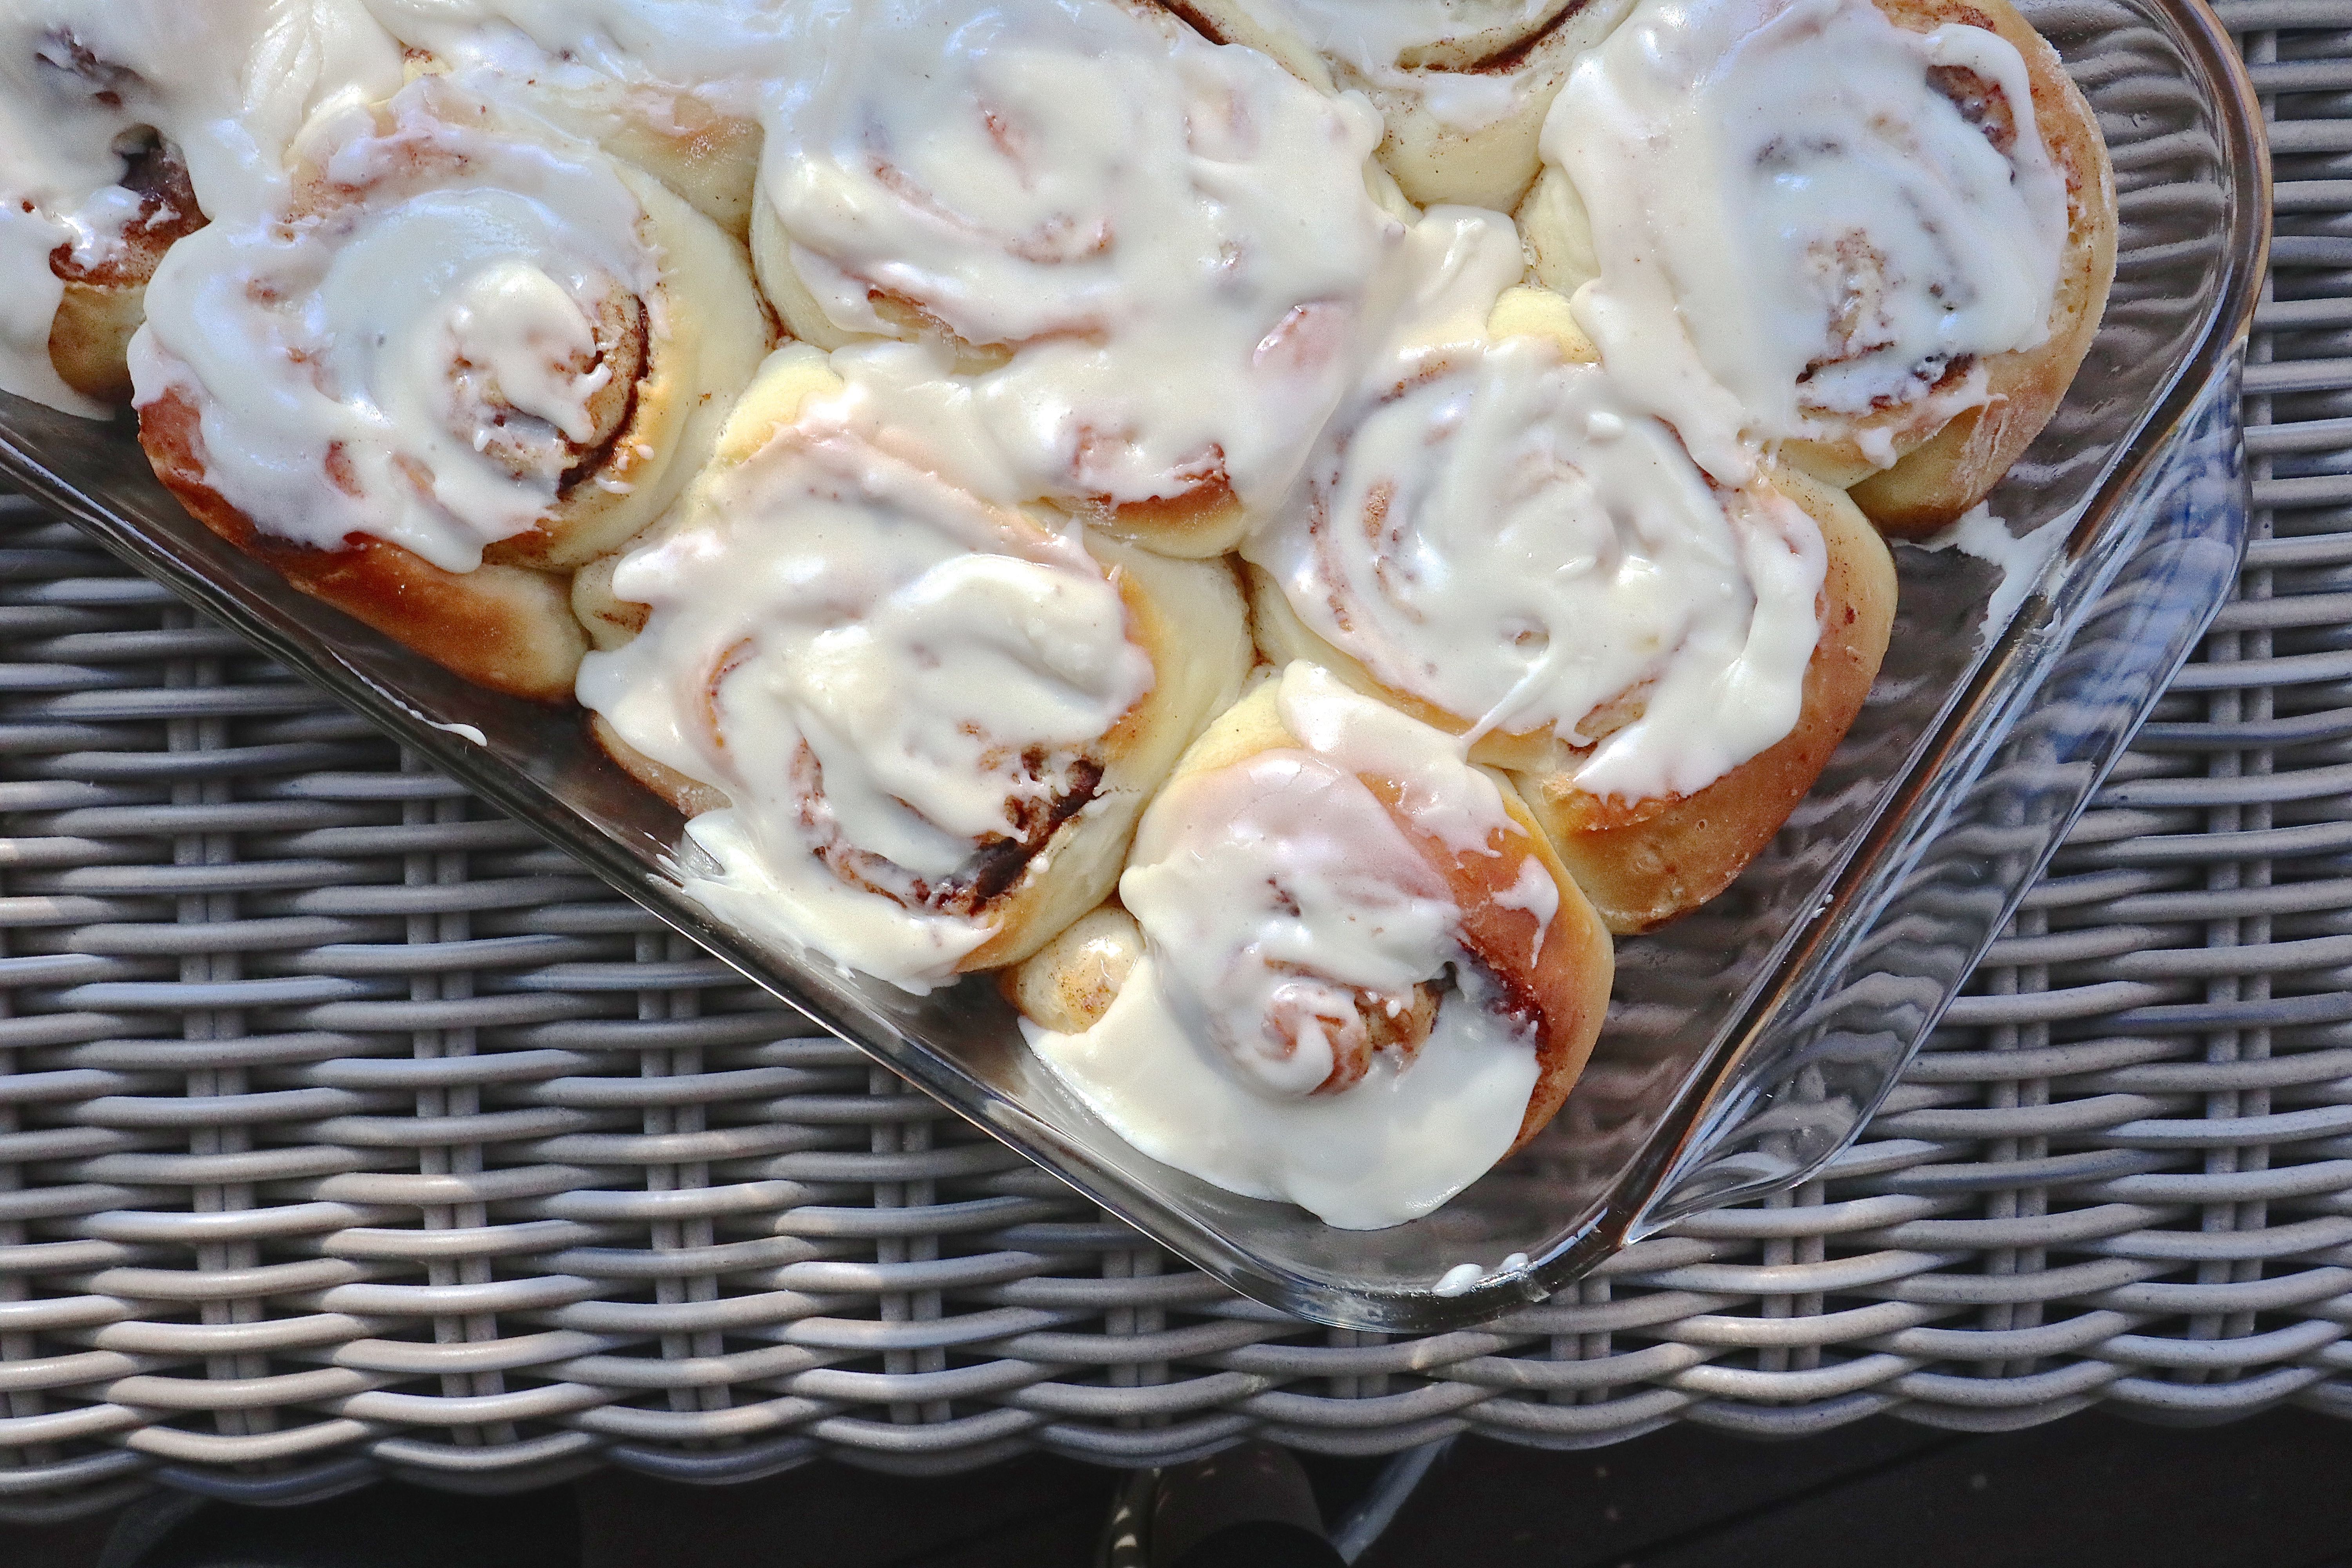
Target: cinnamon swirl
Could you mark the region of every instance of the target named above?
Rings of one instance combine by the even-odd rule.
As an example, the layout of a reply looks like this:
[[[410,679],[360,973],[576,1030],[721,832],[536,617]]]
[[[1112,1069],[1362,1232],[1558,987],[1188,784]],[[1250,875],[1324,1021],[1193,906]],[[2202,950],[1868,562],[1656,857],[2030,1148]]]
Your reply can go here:
[[[613,650],[590,656],[578,687],[615,757],[692,816],[688,831],[718,868],[692,883],[707,902],[744,925],[913,991],[927,990],[962,972],[1015,963],[1103,898],[1114,880],[1138,812],[1202,724],[1238,685],[1248,652],[1240,594],[1224,566],[1170,561],[1082,531],[1074,521],[994,504],[923,465],[938,459],[887,426],[860,426],[856,405],[814,349],[783,350],[744,399],[713,465],[673,521],[609,574],[609,603],[644,608],[605,617]]]
[[[1362,91],[1381,114],[1385,129],[1378,156],[1409,199],[1422,205],[1454,203],[1510,211],[1538,176],[1541,124],[1577,57],[1601,41],[1626,14],[1632,0],[1160,0],[1212,38],[1260,48],[1320,89]]]
[[[1613,931],[1643,931],[1717,893],[1779,828],[1859,709],[1884,650],[1895,591],[1886,551],[1842,495],[1801,477],[1766,468],[1737,490],[1709,480],[1665,424],[1643,412],[1611,372],[1592,363],[1557,295],[1518,289],[1496,303],[1487,338],[1413,354],[1339,421],[1309,467],[1300,511],[1249,544],[1256,635],[1272,658],[1309,658],[1467,743],[1474,759],[1513,770],[1573,873]],[[1709,828],[1668,857],[1656,851],[1692,803]]]
[[[823,64],[784,93],[772,121],[753,235],[761,281],[793,335],[824,347],[902,338],[930,353],[845,358],[845,374],[919,384],[923,397],[970,410],[1019,500],[1042,499],[1170,554],[1214,556],[1278,501],[1345,385],[1405,226],[1370,194],[1379,125],[1360,100],[1324,97],[1252,50],[1210,45],[1164,14],[1116,0],[1044,0],[1013,7],[982,0],[897,0],[884,6],[844,9],[834,30],[810,43]]]
[[[552,700],[567,696],[583,642],[554,576],[622,542],[663,511],[700,466],[734,394],[749,381],[768,344],[763,315],[738,247],[654,178],[439,77],[425,77],[379,106],[352,106],[315,120],[300,142],[288,201],[267,219],[207,226],[170,252],[149,291],[149,324],[132,347],[142,439],[160,476],[206,525],[273,563],[296,584],[484,685]]]
[[[1244,1195],[1296,1202],[1338,1227],[1379,1228],[1432,1211],[1541,1129],[1564,1100],[1599,1033],[1613,970],[1610,939],[1505,779],[1463,763],[1450,738],[1348,689],[1326,672],[1299,663],[1265,683],[1206,731],[1145,815],[1119,887],[1121,905],[1083,921],[1011,979],[1032,1047],[1059,1079],[1127,1139],[1155,1158]]]
[[[1546,283],[1578,293],[1578,313],[1612,367],[1681,432],[1711,474],[1738,483],[1760,445],[1786,442],[1790,458],[1843,487],[1883,525],[1906,532],[1933,530],[1979,500],[2046,423],[2090,345],[2114,268],[2113,177],[2095,121],[2050,47],[2001,0],[1711,0],[1694,5],[1647,0],[1617,33],[1580,62],[1549,118],[1543,142],[1550,169],[1519,213]]]
[[[178,0],[26,0],[0,11],[0,389],[93,416],[131,400],[126,346],[142,320],[144,289],[165,251],[205,223],[206,212],[248,208],[278,186],[284,144],[310,110],[342,93],[389,93],[402,79],[398,49],[354,0],[225,0],[195,6]]]

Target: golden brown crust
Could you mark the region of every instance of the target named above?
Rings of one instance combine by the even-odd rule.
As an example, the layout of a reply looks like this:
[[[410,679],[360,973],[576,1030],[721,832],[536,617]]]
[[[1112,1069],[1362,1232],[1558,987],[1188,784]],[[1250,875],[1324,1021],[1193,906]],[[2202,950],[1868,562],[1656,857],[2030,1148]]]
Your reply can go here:
[[[559,579],[524,569],[487,565],[468,574],[451,574],[395,545],[354,534],[341,551],[322,551],[262,531],[208,483],[199,411],[184,394],[174,389],[141,410],[140,437],[156,473],[193,515],[221,538],[277,570],[294,587],[339,609],[459,675],[491,689],[546,702],[568,701],[586,640],[572,618],[564,585]]]
[[[732,805],[723,790],[696,780],[652,758],[628,743],[601,714],[588,714],[590,735],[610,758],[642,786],[689,819]]]
[[[129,342],[144,321],[145,289],[169,247],[206,224],[177,151],[160,142],[130,153],[121,183],[141,199],[117,242],[93,263],[78,260],[70,245],[61,245],[51,254],[49,267],[63,287],[48,341],[49,357],[60,378],[75,391],[102,403],[124,406],[131,401],[132,386],[127,360]]]
[[[1555,1115],[1585,1067],[1604,1021],[1613,978],[1613,944],[1604,921],[1568,872],[1528,806],[1507,780],[1496,774],[1505,805],[1519,831],[1496,853],[1452,855],[1410,824],[1385,781],[1373,784],[1398,824],[1445,875],[1464,910],[1464,943],[1536,1018],[1539,1074],[1510,1152],[1524,1147]],[[1512,896],[1524,855],[1537,859],[1559,892],[1559,909],[1543,926]],[[1532,949],[1539,928],[1543,941],[1531,967],[1518,973],[1517,956]]]
[[[1789,736],[1693,795],[1626,806],[1577,790],[1567,768],[1516,775],[1524,795],[1560,858],[1613,932],[1628,934],[1648,931],[1722,893],[1778,831],[1810,790],[1865,700],[1886,648],[1897,592],[1892,559],[1873,528],[1843,495],[1800,475],[1782,474],[1777,484],[1821,524],[1828,560],[1819,603],[1822,634],[1805,677],[1801,716]]]
[[[1885,531],[1902,537],[1924,537],[1948,524],[1989,493],[2054,415],[2095,336],[2114,274],[2116,226],[2113,170],[2095,115],[2053,49],[2006,0],[1874,0],[1895,25],[1918,33],[1953,23],[1993,31],[2017,48],[2028,69],[2036,126],[2068,192],[2068,233],[2047,340],[2036,347],[1992,356],[1982,362],[1989,401],[1938,426],[1902,429],[1907,412],[1899,409],[1863,423],[1890,428],[1901,460],[1881,472],[1853,442],[1793,444],[1788,457],[1827,480],[1848,485],[1858,506]],[[1942,88],[1998,143],[2013,119],[1991,84],[1962,72]]]

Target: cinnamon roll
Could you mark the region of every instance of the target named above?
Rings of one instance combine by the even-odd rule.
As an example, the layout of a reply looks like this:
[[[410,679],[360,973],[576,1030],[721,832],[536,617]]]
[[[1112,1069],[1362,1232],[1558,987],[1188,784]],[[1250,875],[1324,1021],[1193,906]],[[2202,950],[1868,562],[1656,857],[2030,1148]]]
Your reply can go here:
[[[1552,109],[1542,141],[1549,169],[1519,214],[1545,282],[1577,293],[1579,319],[1648,407],[1675,423],[1711,474],[1739,483],[1759,446],[1786,442],[1789,458],[1843,487],[1884,527],[1931,531],[1981,499],[2048,420],[2090,345],[2114,269],[2113,176],[2095,119],[2052,49],[2003,0],[1645,0],[1621,29],[1580,63]]]
[[[251,223],[215,222],[169,252],[148,293],[149,321],[131,351],[143,442],[159,474],[197,517],[320,597],[483,685],[551,700],[565,698],[583,643],[558,575],[634,535],[667,508],[700,466],[733,399],[768,349],[768,322],[737,246],[655,179],[538,121],[508,113],[449,79],[426,76],[377,106],[352,105],[318,118],[297,146],[293,184],[279,210]]]
[[[143,318],[143,292],[163,254],[217,211],[251,209],[277,187],[285,142],[312,110],[341,93],[385,94],[401,82],[399,50],[353,0],[224,0],[196,6],[179,0],[25,0],[0,12],[0,389],[93,417],[131,400],[126,346]]]
[[[845,356],[849,379],[891,381],[896,404],[967,410],[1013,500],[1043,500],[1169,554],[1220,554],[1285,494],[1318,430],[1348,384],[1406,226],[1372,195],[1379,123],[1361,100],[1318,94],[1255,51],[1209,44],[1164,13],[1118,0],[1049,0],[1012,7],[984,0],[899,0],[842,13],[833,32],[811,42],[812,76],[783,92],[772,120],[753,230],[761,282],[795,337],[826,347],[902,339],[926,351]]]
[[[1540,126],[1577,57],[1601,41],[1624,16],[1632,0],[1160,0],[1209,37],[1266,51],[1318,89],[1361,91],[1381,113],[1385,130],[1378,156],[1409,199],[1422,205],[1454,203],[1508,211],[1517,206],[1538,174]]]
[[[365,0],[379,21],[412,51],[413,69],[457,75],[471,89],[547,121],[654,175],[737,239],[747,240],[762,135],[760,113],[763,78],[780,68],[795,30],[783,10],[704,0],[625,0],[608,5],[541,0]]]
[[[675,519],[604,575],[605,642],[583,666],[578,690],[614,757],[690,816],[688,833],[715,868],[689,879],[698,896],[740,924],[916,992],[1022,958],[1103,898],[1116,878],[1139,810],[1203,722],[1238,688],[1249,648],[1239,590],[1223,564],[1173,562],[1083,531],[1074,521],[994,504],[933,469],[939,458],[888,425],[866,425],[818,351],[799,344],[779,353],[738,410],[713,464]]]
[[[1143,1152],[1233,1192],[1299,1204],[1337,1227],[1377,1229],[1430,1213],[1540,1130],[1566,1096],[1599,1034],[1613,972],[1611,940],[1504,777],[1464,764],[1451,738],[1349,689],[1324,670],[1296,663],[1213,724],[1145,815],[1119,886],[1120,904],[1080,922],[1010,980],[1032,1048],[1062,1082]]]
[[[1516,289],[1497,302],[1486,340],[1422,352],[1342,416],[1309,466],[1298,511],[1249,543],[1255,629],[1269,658],[1310,659],[1466,743],[1473,759],[1511,769],[1565,862],[1613,931],[1645,930],[1718,893],[1780,826],[1861,707],[1885,649],[1896,588],[1886,550],[1844,496],[1798,473],[1767,467],[1735,489],[1706,476],[1667,425],[1642,410],[1614,373],[1592,363],[1561,300],[1539,289]]]

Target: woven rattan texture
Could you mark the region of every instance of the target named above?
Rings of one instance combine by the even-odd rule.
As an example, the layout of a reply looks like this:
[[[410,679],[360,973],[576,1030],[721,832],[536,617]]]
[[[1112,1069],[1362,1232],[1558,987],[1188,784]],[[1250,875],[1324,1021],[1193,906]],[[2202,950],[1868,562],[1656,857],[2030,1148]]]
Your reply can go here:
[[[2273,114],[2281,233],[2246,402],[2259,512],[2241,595],[1862,1145],[1790,1200],[1705,1216],[1622,1257],[1568,1298],[1475,1331],[1412,1341],[1307,1328],[1227,1295],[839,1045],[807,1031],[555,856],[25,502],[0,500],[0,1519],[93,1509],[157,1481],[256,1501],[317,1497],[387,1472],[485,1490],[537,1485],[604,1462],[691,1479],[744,1478],[823,1454],[904,1469],[970,1467],[1031,1447],[1123,1465],[1187,1455],[1252,1430],[1324,1450],[1389,1451],[1465,1429],[1531,1444],[1598,1445],[1681,1418],[1750,1434],[1793,1434],[1882,1412],[1945,1426],[2021,1426],[2100,1401],[2163,1419],[2221,1419],[2286,1399],[2352,1415],[2352,29],[2343,0],[2226,5]]]

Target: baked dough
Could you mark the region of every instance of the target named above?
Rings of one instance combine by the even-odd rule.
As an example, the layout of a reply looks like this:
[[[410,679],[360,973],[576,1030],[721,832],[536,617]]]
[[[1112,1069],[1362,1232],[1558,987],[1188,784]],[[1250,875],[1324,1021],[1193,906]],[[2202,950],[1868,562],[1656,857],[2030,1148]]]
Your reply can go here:
[[[1507,779],[1484,770],[1498,814],[1488,830],[1467,843],[1456,816],[1468,802],[1433,798],[1414,773],[1344,772],[1325,778],[1316,770],[1319,749],[1286,724],[1285,690],[1315,677],[1307,666],[1262,681],[1246,699],[1221,717],[1186,753],[1138,839],[1138,863],[1166,842],[1167,851],[1188,859],[1217,852],[1212,840],[1222,824],[1170,820],[1189,812],[1188,786],[1216,778],[1244,803],[1311,782],[1333,792],[1363,794],[1417,858],[1402,876],[1433,877],[1455,909],[1448,932],[1432,948],[1419,985],[1393,994],[1358,988],[1344,1017],[1328,1012],[1328,998],[1301,1004],[1295,992],[1278,984],[1276,1006],[1304,1008],[1297,1016],[1265,1020],[1266,1034],[1234,1043],[1245,1055],[1271,1051],[1284,1056],[1269,1071],[1283,1071],[1316,1043],[1295,1037],[1307,1017],[1328,1048],[1328,1077],[1320,1058],[1307,1070],[1318,1081],[1301,1093],[1343,1096],[1364,1079],[1372,1058],[1392,1052],[1408,1060],[1443,1026],[1445,1008],[1484,1006],[1507,1016],[1538,1063],[1521,1115],[1508,1135],[1507,1150],[1520,1148],[1554,1116],[1589,1057],[1605,1015],[1613,973],[1612,942]],[[1115,902],[1087,916],[1001,980],[1009,1000],[1042,1029],[1076,1036],[1102,1024],[1150,945],[1132,915]],[[1275,898],[1291,900],[1309,924],[1330,907],[1308,889],[1318,871],[1280,859],[1282,841],[1269,838],[1275,857],[1265,862]],[[1380,856],[1391,850],[1372,835],[1349,857],[1349,870],[1381,877]],[[1315,813],[1315,826],[1344,834],[1354,826],[1340,810]],[[1287,957],[1278,966],[1349,991],[1346,977],[1318,977]],[[1360,760],[1343,750],[1323,773]],[[1433,756],[1444,742],[1433,731],[1422,731]],[[1540,879],[1546,895],[1530,895],[1528,879]]]
[[[1908,396],[1887,400],[1859,416],[1810,407],[1807,417],[1832,433],[1785,443],[1785,458],[1852,493],[1866,513],[1891,533],[1922,537],[1951,522],[1990,491],[2053,416],[2094,340],[2114,272],[2116,221],[2112,168],[2092,110],[2051,47],[2006,0],[1872,0],[1880,14],[1906,33],[1927,34],[1947,23],[1991,31],[2015,48],[2024,64],[2039,138],[2064,187],[2065,229],[2046,338],[2037,344],[1983,356],[1954,358]],[[1601,272],[1585,202],[1562,168],[1549,163],[1517,213],[1537,277],[1555,290],[1570,295]],[[1963,64],[1945,62],[1928,69],[1928,86],[1948,100],[2006,156],[2013,145],[2017,121],[2000,86]]]
[[[281,569],[292,582],[471,679],[541,700],[564,700],[584,639],[569,614],[564,575],[644,529],[689,481],[766,349],[765,318],[738,247],[658,181],[534,119],[505,112],[447,79],[427,76],[386,102],[315,129],[286,210],[266,226],[208,228],[172,249],[150,292],[151,329],[136,345],[143,442],[161,479],[215,531]],[[505,225],[551,223],[534,263],[517,261]],[[447,271],[439,289],[418,296],[403,271]],[[490,236],[478,257],[464,250],[476,231]]]
[[[1077,528],[1069,519],[992,504],[925,468],[893,433],[836,423],[843,385],[819,353],[798,344],[778,353],[737,408],[709,468],[676,515],[628,557],[580,574],[574,601],[604,651],[580,683],[600,742],[627,770],[692,818],[721,814],[740,826],[784,883],[777,933],[906,984],[1017,962],[1101,900],[1114,882],[1138,814],[1191,739],[1238,687],[1249,657],[1244,612],[1229,567],[1171,560]],[[830,692],[854,689],[915,714],[901,731],[881,712],[842,731],[825,729]],[[1019,728],[1037,703],[1060,712],[1094,702],[1108,721],[1092,734],[1035,738]],[[995,826],[970,836],[931,801],[993,788]],[[965,686],[890,694],[880,686],[902,656],[917,668],[961,669]],[[939,871],[893,861],[888,844],[962,840],[956,864]],[[919,755],[922,768],[948,769],[970,735],[968,766],[935,787],[878,782]],[[1032,619],[1105,590],[1118,625]],[[887,944],[929,934],[964,944],[897,963]],[[845,658],[820,688],[793,686],[793,670]],[[1140,667],[1131,686],[1103,668],[1131,658]],[[656,584],[652,605],[625,596],[638,581]]]
[[[1571,767],[1529,770],[1514,774],[1522,794],[1563,861],[1612,931],[1624,935],[1649,931],[1700,906],[1722,892],[1772,838],[1810,790],[1864,704],[1887,647],[1896,600],[1896,577],[1887,547],[1856,508],[1838,490],[1798,472],[1783,471],[1772,482],[1821,526],[1827,564],[1819,601],[1820,639],[1805,672],[1800,717],[1785,738],[1693,795],[1629,803],[1594,797],[1578,787]]]
[[[758,275],[790,333],[819,348],[849,351],[845,374],[898,385],[919,367],[896,346],[912,344],[964,384],[952,395],[1007,470],[1007,488],[1160,552],[1196,560],[1223,554],[1276,509],[1366,344],[1381,328],[1377,300],[1402,240],[1390,183],[1372,157],[1381,127],[1361,100],[1318,94],[1250,50],[1213,48],[1162,9],[1128,0],[1008,7],[965,0],[924,0],[891,12],[892,23],[823,37],[824,71],[783,102],[770,132],[751,234]],[[1022,60],[1024,81],[992,62],[989,50]]]
[[[50,267],[64,287],[48,341],[49,356],[61,379],[75,392],[113,406],[129,405],[133,393],[127,355],[131,340],[145,319],[145,290],[168,248],[205,223],[179,151],[158,136],[141,137],[125,156],[121,186],[137,200],[116,241],[87,259],[62,245],[50,257]]]
[[[1330,466],[1312,468],[1307,510],[1280,550],[1257,542],[1249,571],[1254,631],[1267,658],[1314,661],[1359,689],[1451,734],[1476,733],[1471,759],[1508,771],[1568,868],[1614,932],[1648,931],[1719,893],[1767,843],[1811,785],[1864,702],[1885,648],[1896,595],[1886,547],[1843,494],[1792,468],[1769,468],[1746,492],[1707,485],[1664,430],[1610,411],[1604,373],[1562,299],[1542,289],[1508,290],[1488,317],[1490,344],[1546,347],[1569,371],[1604,384],[1550,404],[1532,397],[1542,442],[1526,447],[1481,436],[1476,422],[1504,418],[1513,384],[1474,381],[1424,437],[1396,439],[1404,462],[1463,441],[1484,461],[1545,478],[1497,480],[1496,497],[1463,493],[1449,472],[1397,478],[1377,465],[1341,483],[1332,474],[1365,463],[1351,449],[1370,438],[1342,423]],[[1500,647],[1478,707],[1443,701],[1471,644],[1532,614],[1508,599],[1516,584],[1474,582],[1475,573],[1517,568],[1517,542],[1532,531],[1554,549],[1600,559],[1639,552],[1650,534],[1679,534],[1694,500],[1736,525],[1722,549],[1734,550],[1742,528],[1775,528],[1771,508],[1792,506],[1820,533],[1822,563],[1809,637],[1786,668],[1801,689],[1793,726],[1755,752],[1733,752],[1703,788],[1627,797],[1588,793],[1576,780],[1600,743],[1641,721],[1667,665],[1593,662],[1599,677],[1562,676],[1560,691],[1582,691],[1572,710],[1529,726],[1479,710],[1486,702],[1520,701],[1523,711],[1543,712],[1543,691],[1528,692],[1514,678],[1523,662]],[[1612,648],[1693,635],[1688,626],[1579,620],[1570,599],[1541,599],[1519,636],[1545,647],[1584,637]],[[1706,557],[1661,557],[1640,574],[1705,580]],[[1446,388],[1445,371],[1424,362],[1412,369],[1392,397]],[[1639,488],[1658,461],[1681,466],[1685,477],[1660,491]],[[1550,465],[1582,464],[1582,479],[1550,479]],[[1603,421],[1612,432],[1597,441],[1578,422]],[[1348,647],[1308,626],[1302,605]],[[1380,398],[1356,416],[1368,421],[1391,400]],[[1600,689],[1613,668],[1632,684]]]

